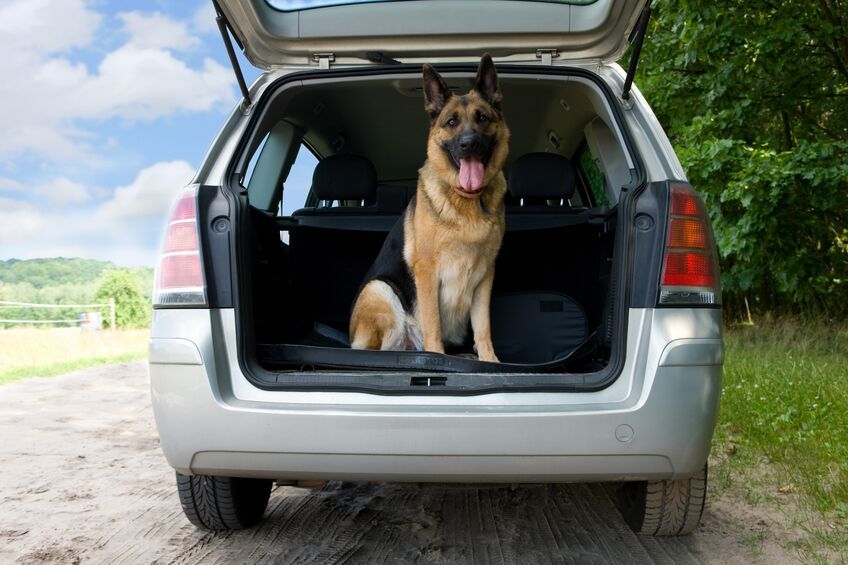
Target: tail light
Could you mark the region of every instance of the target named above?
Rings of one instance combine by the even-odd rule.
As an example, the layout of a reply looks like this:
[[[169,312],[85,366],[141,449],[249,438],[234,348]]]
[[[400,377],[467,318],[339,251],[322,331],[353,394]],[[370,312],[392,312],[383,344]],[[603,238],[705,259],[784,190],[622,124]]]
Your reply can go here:
[[[171,209],[166,230],[160,259],[156,269],[153,297],[153,307],[171,307],[202,306],[207,305],[206,288],[200,251],[197,215],[197,186],[190,186],[177,197]]]
[[[671,191],[668,227],[659,300],[659,304],[688,305],[703,305],[720,304],[720,296],[717,254],[704,204],[692,187],[685,185],[672,185]]]

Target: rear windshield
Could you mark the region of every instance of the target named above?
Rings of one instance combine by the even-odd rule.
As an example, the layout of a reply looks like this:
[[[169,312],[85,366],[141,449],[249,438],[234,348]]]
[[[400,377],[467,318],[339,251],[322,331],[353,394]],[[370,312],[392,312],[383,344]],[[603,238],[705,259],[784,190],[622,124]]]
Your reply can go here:
[[[416,1],[414,0],[265,0],[273,8],[282,11],[296,11],[313,8],[317,8],[341,5],[369,3],[374,2],[397,1]],[[595,2],[598,0],[524,0],[531,1],[576,5],[587,5]]]

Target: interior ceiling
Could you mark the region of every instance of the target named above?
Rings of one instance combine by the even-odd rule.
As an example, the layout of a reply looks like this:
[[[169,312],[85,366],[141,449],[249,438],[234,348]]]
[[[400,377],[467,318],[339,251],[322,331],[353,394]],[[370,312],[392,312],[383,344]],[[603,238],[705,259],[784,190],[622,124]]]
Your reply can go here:
[[[426,139],[429,124],[425,113],[420,78],[376,80],[304,86],[291,100],[284,112],[286,119],[304,129],[307,142],[323,156],[338,152],[358,154],[369,158],[374,164],[381,182],[414,181],[418,169],[426,158]],[[583,128],[596,114],[587,95],[587,86],[574,82],[501,77],[504,115],[511,131],[509,166],[512,160],[526,153],[540,151],[551,151],[571,157],[583,139]],[[457,93],[467,92],[472,86],[472,79],[448,78],[446,83]],[[550,140],[552,134],[558,139],[560,146],[556,149]]]

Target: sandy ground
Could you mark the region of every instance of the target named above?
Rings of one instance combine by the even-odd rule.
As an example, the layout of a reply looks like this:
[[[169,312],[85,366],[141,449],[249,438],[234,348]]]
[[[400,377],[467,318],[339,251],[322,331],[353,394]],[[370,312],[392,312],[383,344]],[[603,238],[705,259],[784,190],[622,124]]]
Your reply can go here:
[[[89,369],[60,377],[39,378],[0,387],[0,563],[430,563],[540,564],[553,563],[793,563],[797,558],[778,543],[780,529],[759,511],[727,499],[711,500],[698,533],[688,537],[656,539],[633,535],[615,512],[608,485],[575,485],[527,487],[515,490],[498,487],[331,483],[314,490],[289,487],[275,488],[263,525],[248,531],[215,534],[196,530],[181,514],[172,472],[161,455],[150,406],[145,363],[134,363]]]

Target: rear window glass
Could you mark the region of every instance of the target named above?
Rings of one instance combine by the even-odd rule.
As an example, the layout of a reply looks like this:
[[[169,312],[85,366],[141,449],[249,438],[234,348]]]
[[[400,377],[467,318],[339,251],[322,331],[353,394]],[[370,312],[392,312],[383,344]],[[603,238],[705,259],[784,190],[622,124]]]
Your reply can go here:
[[[272,8],[283,11],[296,11],[313,8],[319,8],[332,6],[367,3],[393,1],[415,1],[413,0],[265,0]],[[598,0],[524,0],[531,1],[576,5],[587,5],[595,2]]]
[[[284,183],[280,212],[281,216],[289,216],[296,210],[304,207],[311,189],[312,177],[318,161],[314,154],[305,146],[301,146],[294,162]]]

